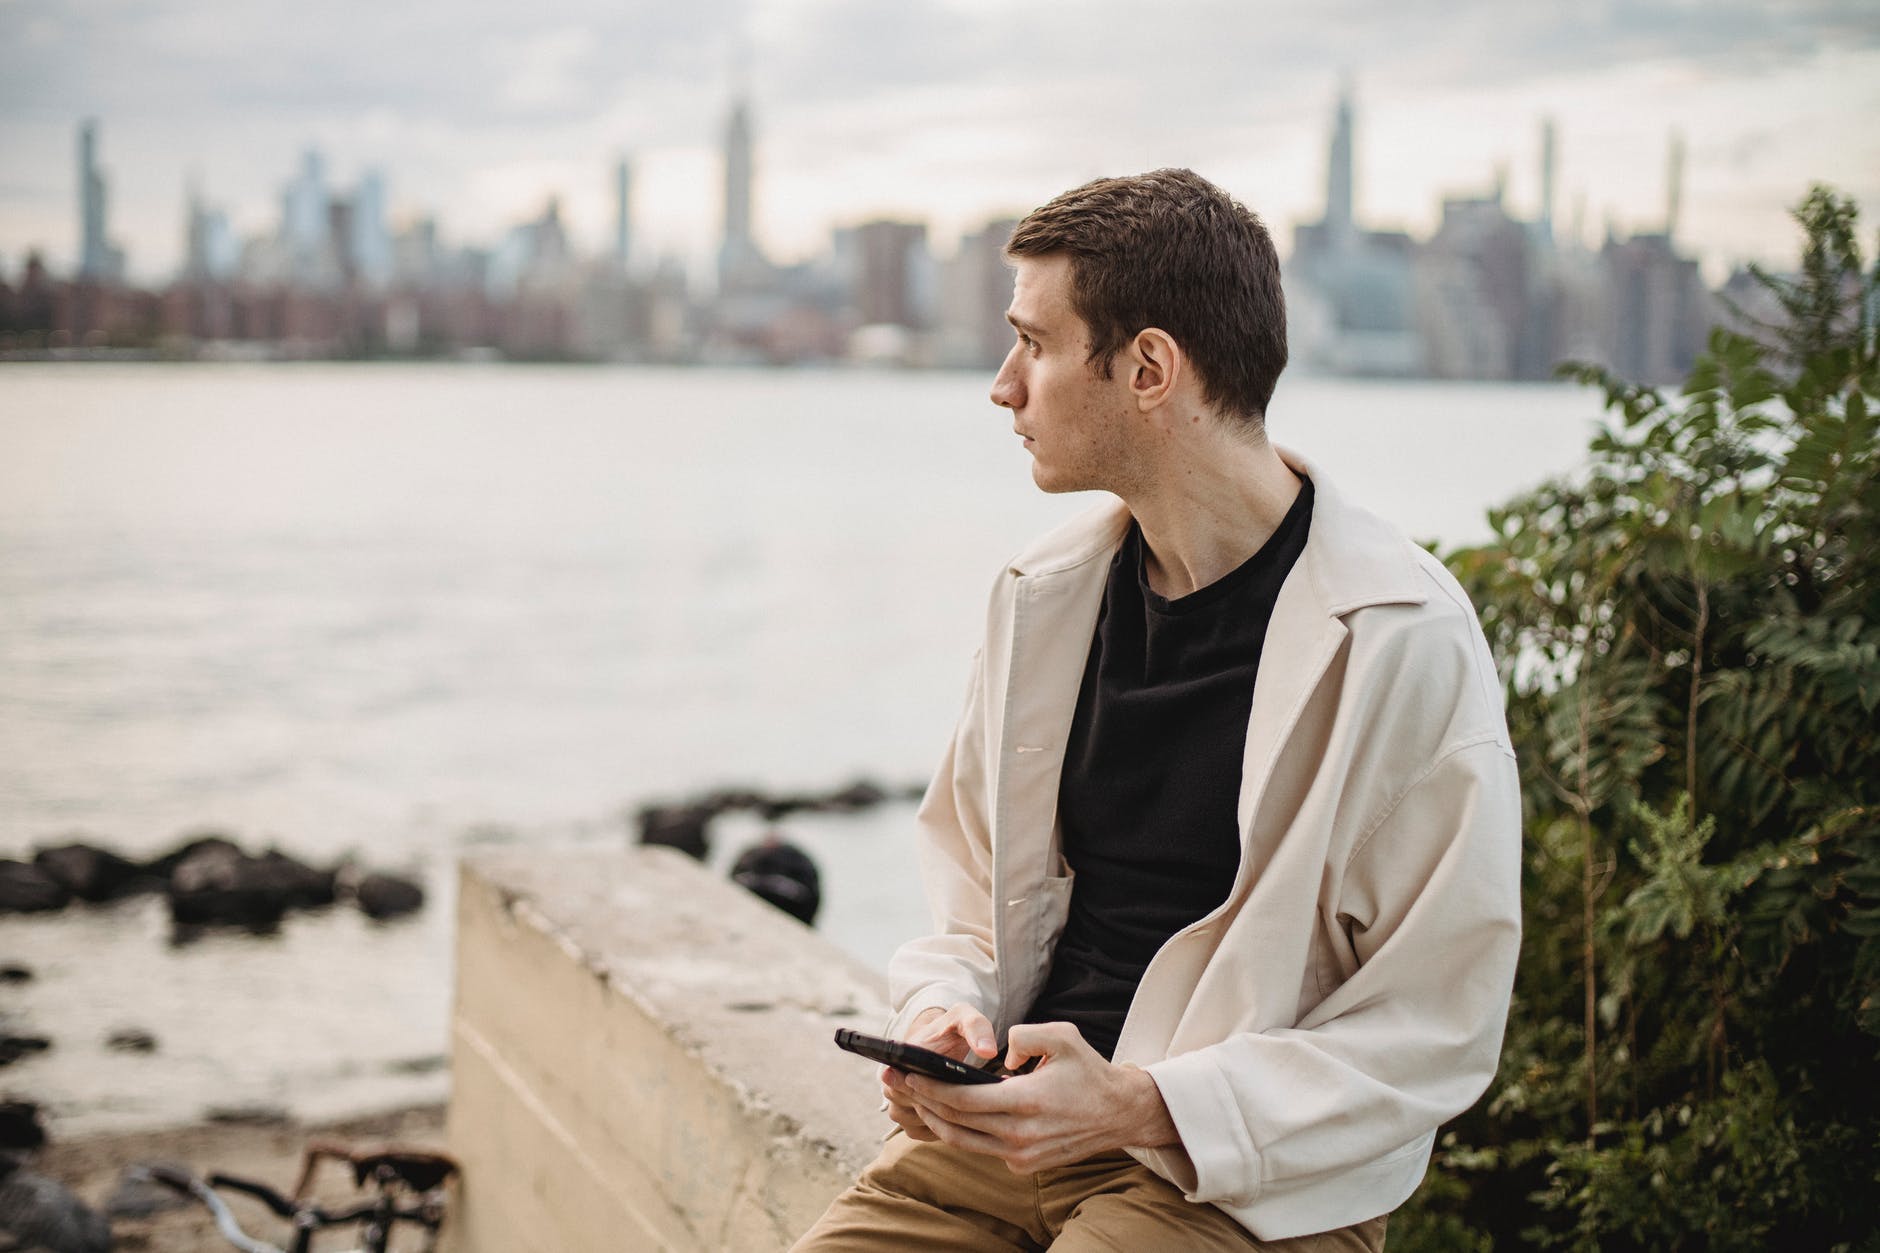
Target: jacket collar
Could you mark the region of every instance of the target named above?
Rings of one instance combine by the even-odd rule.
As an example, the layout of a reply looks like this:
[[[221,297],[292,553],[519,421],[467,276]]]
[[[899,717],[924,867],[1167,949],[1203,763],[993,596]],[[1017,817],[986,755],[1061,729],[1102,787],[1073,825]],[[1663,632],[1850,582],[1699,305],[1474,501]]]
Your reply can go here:
[[[1300,566],[1306,575],[1306,586],[1326,615],[1337,617],[1364,606],[1391,603],[1423,604],[1427,597],[1427,582],[1420,568],[1419,550],[1395,526],[1345,499],[1321,469],[1289,448],[1275,447],[1285,464],[1312,481],[1315,491],[1312,518]],[[1063,573],[1112,554],[1126,533],[1131,518],[1122,500],[1112,497],[1047,533],[1013,559],[1010,569],[1022,578]]]

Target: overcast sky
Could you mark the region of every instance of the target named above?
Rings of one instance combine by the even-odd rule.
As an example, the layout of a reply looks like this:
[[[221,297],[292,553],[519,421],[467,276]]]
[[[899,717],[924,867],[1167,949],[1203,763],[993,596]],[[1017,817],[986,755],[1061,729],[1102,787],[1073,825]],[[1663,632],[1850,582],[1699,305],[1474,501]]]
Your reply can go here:
[[[1372,224],[1428,231],[1445,195],[1484,192],[1504,166],[1512,208],[1530,216],[1539,202],[1539,121],[1557,120],[1562,229],[1582,204],[1585,235],[1659,227],[1664,217],[1668,137],[1681,130],[1688,153],[1680,234],[1716,275],[1738,259],[1789,260],[1794,237],[1784,211],[1819,179],[1858,197],[1873,227],[1880,200],[1880,4],[1873,0],[1321,0],[1317,3],[927,0],[451,0],[0,0],[0,267],[10,274],[33,246],[63,269],[77,252],[76,125],[97,117],[113,225],[138,277],[166,276],[180,258],[185,180],[193,173],[244,234],[274,229],[281,187],[313,144],[342,190],[370,165],[386,171],[394,221],[434,213],[452,242],[487,242],[558,194],[578,245],[599,251],[609,236],[612,161],[633,156],[639,253],[709,257],[719,224],[719,142],[733,80],[748,84],[757,126],[759,238],[783,260],[816,252],[831,225],[886,214],[927,218],[940,246],[994,214],[1019,212],[1092,175],[1189,164],[1265,215],[1289,249],[1292,224],[1321,212],[1330,116],[1342,76],[1356,84],[1358,213]]]

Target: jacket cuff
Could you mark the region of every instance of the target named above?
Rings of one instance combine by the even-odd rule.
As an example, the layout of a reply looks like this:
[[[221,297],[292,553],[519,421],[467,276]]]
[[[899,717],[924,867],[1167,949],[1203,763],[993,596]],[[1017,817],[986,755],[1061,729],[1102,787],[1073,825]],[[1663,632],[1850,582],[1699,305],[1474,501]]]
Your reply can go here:
[[[1260,1174],[1257,1152],[1244,1119],[1239,1116],[1239,1102],[1224,1073],[1205,1049],[1175,1056],[1141,1067],[1155,1080],[1192,1168],[1192,1180],[1182,1180],[1187,1200],[1198,1203],[1219,1203],[1243,1206],[1252,1204],[1258,1195]]]
[[[933,986],[917,991],[896,1011],[891,1015],[881,1032],[887,1039],[904,1040],[913,1020],[928,1009],[937,1008],[944,1010],[961,1001],[972,1001],[971,997],[944,986]]]

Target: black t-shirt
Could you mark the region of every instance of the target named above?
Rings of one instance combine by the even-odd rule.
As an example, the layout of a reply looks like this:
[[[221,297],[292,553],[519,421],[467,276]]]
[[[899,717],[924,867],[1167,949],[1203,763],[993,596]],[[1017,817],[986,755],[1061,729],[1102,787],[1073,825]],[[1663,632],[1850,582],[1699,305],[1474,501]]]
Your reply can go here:
[[[1096,1051],[1111,1057],[1136,988],[1151,958],[1170,937],[1224,902],[1238,870],[1240,851],[1237,811],[1248,718],[1265,635],[1280,587],[1305,545],[1314,496],[1308,479],[1276,531],[1255,555],[1216,582],[1170,601],[1148,587],[1140,529],[1132,524],[1111,566],[1069,737],[1058,797],[1064,855],[1075,876],[1067,922],[1042,991],[1025,1021],[1072,1021]]]

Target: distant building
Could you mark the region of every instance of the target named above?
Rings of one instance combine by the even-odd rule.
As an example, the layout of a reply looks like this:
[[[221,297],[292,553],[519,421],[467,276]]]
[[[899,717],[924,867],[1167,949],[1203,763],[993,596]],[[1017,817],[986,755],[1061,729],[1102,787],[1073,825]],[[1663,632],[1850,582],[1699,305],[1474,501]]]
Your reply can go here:
[[[631,245],[631,171],[628,159],[623,156],[617,161],[614,172],[615,227],[613,257],[616,268],[624,275],[630,271]]]
[[[932,302],[932,266],[927,244],[927,229],[924,223],[875,219],[856,227],[857,270],[853,301],[858,322],[863,325],[888,324],[919,331],[930,326]]]
[[[1349,247],[1355,224],[1354,209],[1355,154],[1354,149],[1354,114],[1350,88],[1348,83],[1341,91],[1335,110],[1333,130],[1328,152],[1326,206],[1322,225],[1325,233],[1324,246],[1331,251],[1340,251]]]
[[[551,197],[538,218],[511,228],[492,257],[486,279],[487,288],[492,294],[505,297],[523,293],[539,296],[569,290],[577,276],[574,255],[562,220],[559,197]]]
[[[754,138],[748,102],[741,97],[735,101],[727,121],[723,147],[723,222],[719,261],[719,285],[721,293],[728,294],[759,291],[768,285],[771,270],[755,239],[753,225]]]
[[[944,365],[994,368],[1003,360],[1014,341],[1013,330],[1003,317],[1012,294],[1012,273],[1003,251],[1018,221],[1007,217],[989,222],[978,230],[962,236],[956,251],[940,270],[938,362]]]
[[[1650,233],[1623,240],[1609,237],[1599,255],[1607,296],[1598,360],[1619,375],[1634,381],[1661,385],[1681,380],[1702,349],[1714,316],[1696,261],[1677,255],[1668,233]]]
[[[1325,217],[1297,227],[1287,274],[1288,313],[1296,360],[1328,372],[1367,375],[1416,374],[1458,379],[1537,380],[1552,378],[1560,361],[1603,363],[1626,377],[1655,382],[1681,377],[1699,350],[1712,315],[1694,261],[1677,254],[1669,231],[1610,240],[1597,256],[1577,244],[1577,228],[1564,247],[1555,238],[1557,139],[1552,120],[1542,120],[1539,215],[1532,223],[1509,212],[1502,173],[1490,194],[1446,197],[1436,234],[1420,245],[1404,234],[1364,230],[1354,218],[1354,112],[1347,92],[1339,99],[1329,146]],[[1666,221],[1675,223],[1681,191],[1682,144],[1673,138]]]
[[[1348,87],[1338,100],[1328,154],[1325,215],[1320,221],[1295,227],[1293,252],[1287,268],[1289,331],[1297,358],[1307,366],[1335,373],[1394,376],[1422,374],[1425,364],[1415,322],[1414,244],[1405,233],[1361,230],[1355,221],[1354,112]]]
[[[436,220],[427,216],[413,221],[394,236],[392,248],[394,282],[400,286],[419,288],[443,284],[442,257]]]
[[[240,247],[224,211],[210,207],[203,202],[199,189],[192,178],[187,195],[185,215],[185,257],[181,277],[193,283],[217,283],[229,281],[235,276],[240,262]]]
[[[311,147],[303,153],[300,172],[284,186],[281,196],[280,256],[269,259],[271,270],[285,269],[287,281],[308,289],[333,289],[342,283],[345,251],[353,215],[350,204],[345,204],[337,210],[326,182],[324,157]],[[336,221],[347,223],[336,231]]]
[[[1544,377],[1552,363],[1547,320],[1541,312],[1547,303],[1534,280],[1536,247],[1529,227],[1508,214],[1500,181],[1491,196],[1446,198],[1441,224],[1434,237],[1421,249],[1418,261],[1419,322],[1423,332],[1426,366],[1431,374],[1443,378],[1510,379]]]
[[[387,218],[387,199],[384,175],[376,169],[369,169],[362,175],[352,198],[350,220],[346,237],[346,269],[349,275],[371,288],[383,288],[390,282],[394,271],[392,237]]]
[[[78,167],[80,195],[80,250],[78,272],[82,279],[113,284],[122,280],[124,271],[123,251],[110,241],[108,233],[108,188],[106,178],[97,161],[97,124],[93,119],[81,123],[79,138]]]

